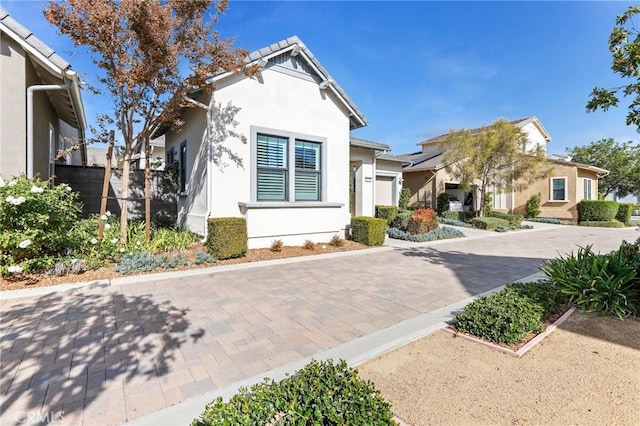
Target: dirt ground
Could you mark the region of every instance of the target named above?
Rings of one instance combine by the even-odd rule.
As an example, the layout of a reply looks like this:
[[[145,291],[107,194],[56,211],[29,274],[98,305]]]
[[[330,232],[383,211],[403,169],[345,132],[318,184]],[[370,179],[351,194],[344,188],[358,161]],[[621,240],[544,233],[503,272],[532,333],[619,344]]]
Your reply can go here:
[[[312,249],[298,246],[283,246],[280,252],[275,252],[268,248],[248,250],[247,254],[243,257],[218,261],[214,263],[199,265],[192,264],[188,266],[171,269],[163,269],[159,268],[150,272],[165,272],[186,269],[190,269],[253,262],[293,257],[306,256],[364,249],[368,246],[352,241],[344,240],[342,246],[335,247],[327,243],[314,244]],[[0,291],[48,286],[68,283],[98,280],[124,276],[113,270],[115,265],[92,270],[88,270],[83,273],[63,276],[29,275],[22,274],[8,279],[0,278]],[[198,243],[193,245],[187,250],[182,252],[193,261],[197,252],[207,252],[202,244]]]
[[[394,414],[412,426],[434,425],[640,425],[640,321],[636,319],[603,318],[576,312],[554,332],[520,359],[452,335],[442,330],[362,365],[358,369],[360,376],[373,381],[386,399],[392,403]]]

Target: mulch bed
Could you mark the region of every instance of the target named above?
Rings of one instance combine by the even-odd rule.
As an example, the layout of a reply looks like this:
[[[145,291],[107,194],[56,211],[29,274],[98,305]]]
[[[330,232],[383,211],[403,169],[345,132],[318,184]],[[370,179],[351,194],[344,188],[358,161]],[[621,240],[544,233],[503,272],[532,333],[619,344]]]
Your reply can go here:
[[[275,252],[268,248],[258,249],[250,249],[244,257],[217,261],[218,262],[199,265],[192,264],[172,269],[157,268],[149,273],[202,268],[223,265],[238,264],[278,259],[357,250],[368,248],[368,246],[353,241],[345,240],[342,246],[338,247],[331,246],[327,243],[319,243],[314,245],[312,250],[297,246],[283,246],[280,252]],[[113,270],[114,264],[106,267],[85,271],[83,273],[63,276],[47,276],[43,274],[22,274],[9,278],[0,278],[0,291],[13,290],[89,281],[108,279],[125,276]],[[204,245],[200,243],[195,243],[189,249],[182,252],[192,261],[198,252],[206,252]]]

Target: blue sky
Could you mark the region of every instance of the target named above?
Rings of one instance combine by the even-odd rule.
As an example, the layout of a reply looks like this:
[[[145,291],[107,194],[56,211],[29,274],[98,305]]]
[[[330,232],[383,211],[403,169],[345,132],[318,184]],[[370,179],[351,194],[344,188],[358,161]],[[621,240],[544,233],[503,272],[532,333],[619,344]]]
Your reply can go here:
[[[567,147],[581,146],[602,138],[612,137],[620,141],[638,140],[637,129],[625,125],[626,103],[607,112],[586,113],[585,106],[593,86],[614,87],[622,83],[610,69],[611,58],[607,41],[616,16],[624,11],[631,2],[352,2],[242,1],[233,0],[218,26],[221,35],[236,38],[236,45],[252,51],[293,35],[299,36],[368,118],[369,126],[353,132],[353,136],[388,143],[396,154],[417,151],[417,141],[456,129],[476,127],[490,123],[499,118],[515,119],[536,115],[551,136],[549,153],[563,153]],[[72,44],[56,32],[41,15],[46,2],[3,0],[2,7],[70,62],[77,71],[90,77],[95,71],[87,58],[72,54]],[[87,118],[91,123],[106,105],[105,101],[84,93]]]

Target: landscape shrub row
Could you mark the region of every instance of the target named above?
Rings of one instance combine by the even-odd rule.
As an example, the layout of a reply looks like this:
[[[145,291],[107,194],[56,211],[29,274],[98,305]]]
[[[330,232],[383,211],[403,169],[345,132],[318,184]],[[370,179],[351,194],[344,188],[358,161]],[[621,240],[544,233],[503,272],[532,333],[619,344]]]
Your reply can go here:
[[[480,229],[489,230],[494,230],[500,226],[507,228],[510,226],[508,220],[495,217],[478,217],[472,219],[471,223],[473,227]]]
[[[448,210],[438,214],[441,216],[445,218],[450,219],[457,220],[461,222],[465,222],[469,221],[475,217],[475,216],[473,212],[463,211],[452,211]]]
[[[582,221],[578,222],[578,226],[592,227],[615,228],[624,228],[625,224],[617,220],[610,220],[608,221]]]
[[[424,242],[445,239],[464,237],[465,235],[457,229],[446,226],[442,226],[422,234],[414,234],[395,228],[388,228],[387,232],[390,238],[399,239],[414,242]]]
[[[492,217],[504,219],[508,221],[510,226],[519,227],[521,224],[524,218],[522,215],[503,213],[495,211],[490,211],[486,213],[486,217]]]
[[[357,375],[357,371],[347,366],[346,362],[320,361],[313,360],[293,375],[278,382],[269,379],[248,389],[243,387],[226,403],[219,397],[206,406],[200,417],[193,420],[191,426],[281,425],[395,425],[390,405],[381,395],[372,382],[363,380]]]
[[[615,218],[619,208],[618,203],[614,201],[598,200],[583,200],[578,203],[578,222],[587,221],[610,221]]]

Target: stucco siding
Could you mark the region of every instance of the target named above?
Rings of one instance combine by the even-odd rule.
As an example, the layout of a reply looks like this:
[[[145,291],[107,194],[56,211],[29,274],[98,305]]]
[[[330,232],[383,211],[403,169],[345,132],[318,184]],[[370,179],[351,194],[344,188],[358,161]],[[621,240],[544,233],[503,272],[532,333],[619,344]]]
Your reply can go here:
[[[372,150],[355,148],[351,148],[350,157],[351,163],[356,166],[355,180],[356,186],[355,212],[354,216],[374,216],[375,192],[374,186],[375,172],[375,168]]]
[[[0,57],[2,73],[0,80],[2,94],[0,104],[2,111],[0,122],[0,175],[7,177],[18,175],[26,172],[26,91],[29,86],[42,84],[31,62],[26,56],[21,46],[4,34],[1,35]],[[58,117],[45,91],[34,92],[33,114],[34,120],[33,136],[34,140],[34,152],[33,156],[34,170],[34,176],[39,174],[42,180],[49,178],[50,140],[50,123],[53,129],[53,135],[54,141],[58,142]]]
[[[330,93],[320,90],[317,83],[265,68],[257,78],[251,79],[244,76],[235,76],[216,83],[213,104],[217,107],[215,117],[221,125],[226,106],[230,104],[238,109],[233,118],[237,126],[224,125],[227,131],[231,130],[246,138],[246,143],[228,133],[223,145],[241,161],[240,165],[226,154],[221,156],[217,164],[211,164],[210,171],[211,212],[207,212],[207,154],[205,136],[206,112],[200,108],[191,108],[182,116],[186,123],[181,133],[167,132],[165,152],[175,148],[179,156],[180,142],[187,140],[187,173],[189,177],[185,194],[179,197],[178,206],[179,223],[199,233],[203,232],[207,217],[234,217],[243,216],[247,218],[250,249],[269,246],[273,239],[281,239],[288,244],[301,244],[304,240],[327,241],[335,232],[343,235],[349,221],[349,118],[345,110]],[[252,144],[255,144],[256,129],[275,135],[305,135],[322,143],[321,167],[322,195],[320,202],[331,205],[317,207],[303,206],[305,202],[295,202],[295,206],[290,206],[285,202],[266,208],[256,200],[252,187],[255,183],[257,171],[252,161]],[[289,167],[294,167],[294,158],[289,158]],[[198,101],[209,104],[208,98]],[[222,134],[218,128],[216,135]]]
[[[540,193],[541,197],[540,217],[549,217],[572,220],[577,220],[577,204],[583,197],[583,188],[582,184],[584,178],[589,178],[593,179],[593,198],[597,200],[597,177],[596,173],[570,165],[554,164],[553,169],[549,178],[539,180],[525,190],[515,193],[514,213],[524,214],[526,202],[531,196]],[[567,197],[566,201],[555,201],[551,200],[551,179],[566,177],[567,181],[566,193]]]
[[[25,160],[26,156],[26,125],[25,121],[26,101],[26,88],[25,84],[26,78],[25,53],[19,45],[6,35],[2,33],[0,37],[0,68],[1,72],[0,79],[0,107],[2,112],[0,116],[0,175],[6,178],[17,175],[26,170]]]

